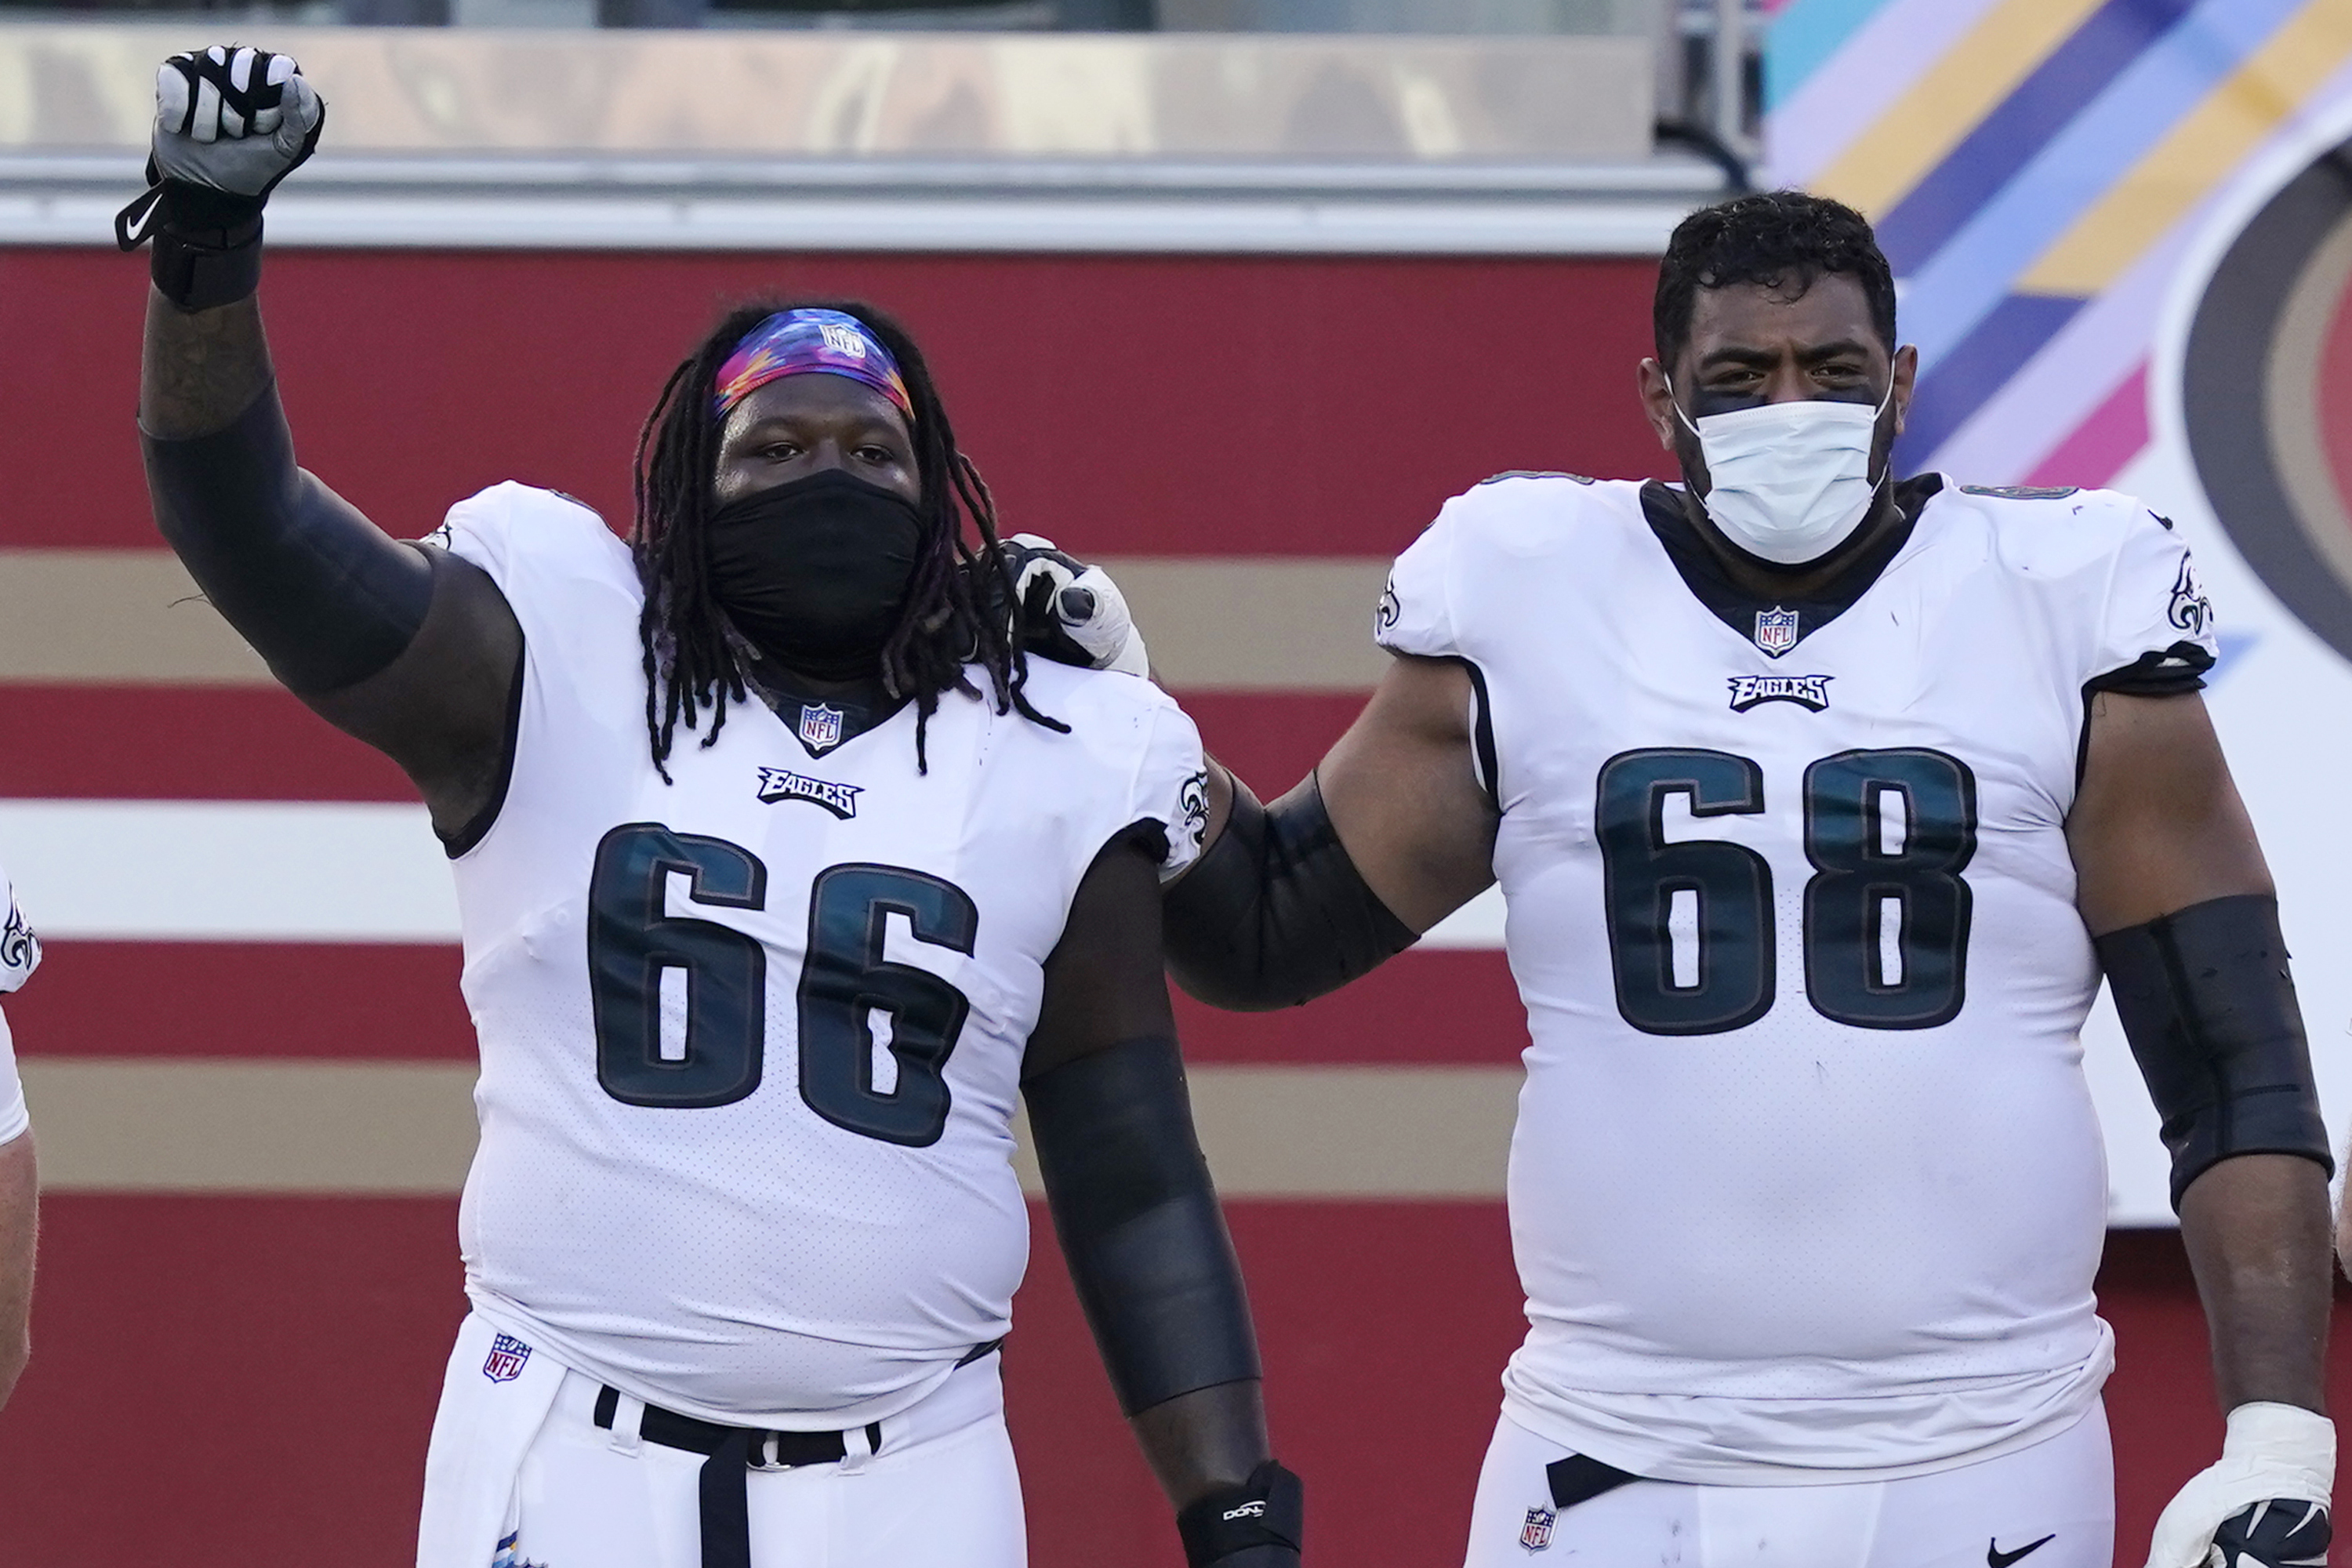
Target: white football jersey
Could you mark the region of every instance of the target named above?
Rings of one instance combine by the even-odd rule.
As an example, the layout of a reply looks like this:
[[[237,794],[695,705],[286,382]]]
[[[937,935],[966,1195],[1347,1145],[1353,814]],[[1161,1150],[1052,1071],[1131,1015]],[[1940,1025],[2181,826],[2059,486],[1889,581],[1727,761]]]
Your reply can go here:
[[[681,728],[666,784],[650,760],[637,626],[643,593],[626,548],[585,507],[556,494],[508,483],[457,505],[438,538],[496,579],[521,625],[527,647],[513,772],[495,823],[455,860],[465,948],[464,991],[481,1041],[480,1144],[465,1192],[460,1224],[469,1296],[492,1324],[630,1394],[705,1419],[789,1430],[853,1426],[898,1413],[936,1387],[962,1355],[1003,1335],[1026,1259],[1027,1226],[1010,1132],[1023,1055],[1076,886],[1102,847],[1139,822],[1165,827],[1171,873],[1194,855],[1203,815],[1198,733],[1171,700],[1142,679],[1032,663],[1027,694],[1067,735],[957,694],[943,697],[928,727],[928,773],[917,772],[914,705],[845,741],[838,713],[813,704],[791,726],[758,700],[731,706],[715,745]]]
[[[1716,573],[1667,487],[1551,476],[1504,476],[1455,499],[1397,563],[1376,635],[1395,652],[1466,660],[1479,692],[1477,765],[1501,812],[1494,864],[1507,907],[1507,944],[1533,1038],[1507,1178],[1511,1223],[1532,1329],[1506,1374],[1506,1412],[1540,1435],[1645,1477],[1697,1482],[1837,1481],[1914,1474],[2024,1447],[2079,1418],[2095,1398],[2112,1353],[2091,1295],[2106,1214],[2104,1156],[2077,1036],[2100,980],[2063,829],[2076,787],[2089,689],[2191,689],[2215,652],[2210,612],[2181,541],[2140,504],[2109,492],[1960,490],[1929,476],[1901,487],[1911,522],[1811,603],[1743,602]]]
[[[38,938],[20,910],[4,868],[0,870],[0,907],[5,907],[5,916],[0,918],[0,993],[14,993],[25,984],[41,961],[41,947]],[[12,1038],[4,1015],[0,1016],[0,1143],[6,1143],[23,1133],[30,1124],[14,1055]]]

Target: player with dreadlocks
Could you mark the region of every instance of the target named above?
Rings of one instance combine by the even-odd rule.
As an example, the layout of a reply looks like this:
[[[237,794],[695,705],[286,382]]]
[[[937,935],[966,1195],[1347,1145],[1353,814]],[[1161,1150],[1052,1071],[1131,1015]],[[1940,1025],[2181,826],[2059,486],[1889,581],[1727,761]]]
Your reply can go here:
[[[862,327],[881,342],[901,370],[909,401],[923,532],[904,606],[881,651],[881,679],[888,693],[916,700],[919,768],[929,717],[947,689],[978,694],[965,666],[975,662],[984,669],[999,712],[1013,710],[1052,729],[1063,727],[1030,706],[1022,693],[1027,663],[987,590],[1006,581],[992,500],[977,469],[960,450],[923,357],[902,326],[870,305],[854,301],[805,301],[796,308],[812,319],[828,312],[842,331]],[[637,457],[635,554],[648,594],[642,624],[649,725],[656,765],[667,763],[680,721],[692,730],[699,707],[713,710],[706,745],[715,742],[730,700],[743,700],[742,660],[709,589],[706,559],[719,428],[703,410],[725,363],[761,323],[795,310],[764,302],[731,311],[670,377],[645,427]],[[980,538],[977,551],[964,543],[961,525],[967,518]]]
[[[469,1297],[428,1455],[419,1568],[526,1564],[1015,1568],[1025,1546],[996,1358],[1028,1246],[1009,1121],[1021,1093],[1058,1231],[1115,1388],[1171,1500],[1191,1563],[1295,1568],[1302,1491],[1268,1450],[1255,1340],[1236,1262],[1193,1134],[1160,961],[1160,879],[1191,863],[1205,814],[1197,733],[1156,687],[1120,672],[1024,662],[998,607],[1014,584],[979,474],[959,452],[929,374],[905,331],[863,305],[760,306],[732,314],[670,378],[640,441],[633,542],[562,494],[506,483],[459,503],[425,542],[397,543],[296,465],[257,307],[263,198],[314,144],[323,106],[286,58],[233,47],[173,57],[160,72],[152,188],[124,217],[125,245],[154,239],[140,413],[157,522],[213,603],[302,700],[408,772],[453,859],[465,937],[465,994],[480,1036],[482,1135],[459,1218]]]

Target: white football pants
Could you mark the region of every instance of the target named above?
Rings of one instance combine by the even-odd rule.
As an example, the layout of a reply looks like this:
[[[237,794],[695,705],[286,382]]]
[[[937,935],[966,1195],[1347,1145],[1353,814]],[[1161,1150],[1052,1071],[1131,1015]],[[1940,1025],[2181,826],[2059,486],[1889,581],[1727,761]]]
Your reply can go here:
[[[2018,1568],[2111,1568],[2115,1509],[2112,1452],[2103,1408],[2055,1437],[2001,1457],[1931,1474],[1892,1481],[1775,1487],[1635,1482],[1563,1510],[1552,1510],[1545,1468],[1570,1453],[1504,1417],[1489,1447],[1474,1506],[1466,1568],[1549,1568],[1551,1564],[1658,1568],[1981,1568],[2015,1563]]]
[[[469,1315],[457,1336],[428,1454],[418,1564],[429,1568],[699,1568],[699,1454],[662,1447],[634,1435],[642,1405],[624,1398],[611,1431],[593,1425],[598,1384],[533,1349],[522,1358],[480,1318]],[[1027,1552],[1018,1479],[1003,1416],[998,1356],[960,1369],[913,1409],[881,1422],[882,1444],[873,1451],[863,1430],[847,1433],[844,1461],[750,1473],[748,1497],[753,1568],[1024,1568]]]

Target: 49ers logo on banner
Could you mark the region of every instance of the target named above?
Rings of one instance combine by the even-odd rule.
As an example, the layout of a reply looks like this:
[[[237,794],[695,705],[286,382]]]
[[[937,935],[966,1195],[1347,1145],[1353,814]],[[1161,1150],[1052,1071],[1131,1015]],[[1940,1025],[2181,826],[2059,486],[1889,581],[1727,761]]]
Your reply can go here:
[[[2226,244],[2189,313],[2178,391],[2189,455],[2211,508],[2242,556],[2293,614],[2341,654],[2352,658],[2352,166],[2350,143],[2323,151],[2257,206]],[[2201,590],[2191,581],[2175,589],[2174,624],[2207,614]]]

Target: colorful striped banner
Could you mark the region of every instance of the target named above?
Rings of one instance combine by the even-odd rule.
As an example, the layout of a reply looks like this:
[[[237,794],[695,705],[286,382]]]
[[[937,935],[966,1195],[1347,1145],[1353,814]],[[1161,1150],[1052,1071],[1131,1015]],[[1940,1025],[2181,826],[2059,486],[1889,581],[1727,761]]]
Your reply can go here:
[[[1920,347],[1923,376],[1901,455],[1906,467],[1948,468],[1971,482],[2107,482],[2147,448],[2147,369],[2162,299],[2212,198],[2232,175],[2352,92],[2352,7],[2337,0],[1888,0],[1876,6],[1801,0],[1780,14],[1769,38],[1770,176],[1840,196],[1871,215],[1899,278],[1905,338]]]

